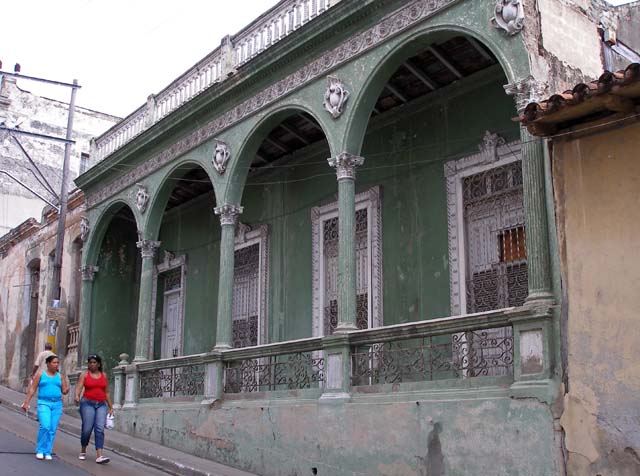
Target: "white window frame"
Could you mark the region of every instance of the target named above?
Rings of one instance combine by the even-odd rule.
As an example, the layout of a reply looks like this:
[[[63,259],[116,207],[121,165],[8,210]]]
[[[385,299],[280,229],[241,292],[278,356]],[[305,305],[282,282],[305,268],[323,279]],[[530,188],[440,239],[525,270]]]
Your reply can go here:
[[[258,340],[257,345],[262,345],[268,343],[267,323],[268,325],[268,292],[269,272],[268,259],[269,255],[268,248],[268,224],[259,225],[255,230],[248,225],[242,223],[238,223],[236,230],[234,253],[244,248],[257,244],[259,245],[259,265],[258,308]]]
[[[187,270],[186,259],[186,255],[175,257],[171,252],[165,251],[164,260],[154,267],[152,290],[152,304],[151,315],[155,321],[156,315],[158,284],[158,279],[161,274],[180,268],[181,284],[179,291],[181,300],[180,305],[180,324],[178,344],[178,356],[184,355],[184,328],[186,297],[186,276]],[[149,360],[153,360],[154,353],[155,331],[155,325],[152,325],[150,331]],[[162,323],[164,327],[165,311],[163,308]]]
[[[381,214],[381,186],[375,186],[355,196],[355,207],[356,211],[367,208],[367,231],[368,241],[367,245],[368,301],[368,319],[370,328],[383,326],[382,277],[382,237]],[[324,255],[323,236],[324,222],[338,216],[338,200],[323,206],[313,207],[311,211],[312,239],[312,337],[320,337],[324,336]]]
[[[467,305],[466,300],[466,255],[467,245],[464,231],[463,182],[466,177],[521,160],[521,144],[519,140],[508,143],[502,138],[496,134],[492,134],[487,131],[485,139],[479,146],[480,152],[455,160],[449,161],[444,164],[444,173],[447,185],[448,229],[448,245],[450,280],[450,297],[451,315],[457,315],[466,314]]]

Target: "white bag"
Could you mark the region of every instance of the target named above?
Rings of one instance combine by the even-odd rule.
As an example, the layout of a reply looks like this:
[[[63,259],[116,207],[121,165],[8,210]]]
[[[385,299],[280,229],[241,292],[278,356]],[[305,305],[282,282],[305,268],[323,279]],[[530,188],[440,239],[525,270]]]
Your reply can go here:
[[[105,428],[108,429],[113,429],[114,427],[114,417],[112,414],[108,414],[106,420]]]

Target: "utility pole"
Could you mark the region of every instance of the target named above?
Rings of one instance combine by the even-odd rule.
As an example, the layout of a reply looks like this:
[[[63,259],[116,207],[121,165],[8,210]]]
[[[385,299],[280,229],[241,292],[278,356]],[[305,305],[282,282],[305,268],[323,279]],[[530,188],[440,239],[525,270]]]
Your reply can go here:
[[[63,164],[61,189],[59,198],[58,219],[52,281],[52,298],[55,302],[60,300],[61,292],[60,288],[62,257],[64,242],[68,197],[68,187],[69,165],[72,146],[74,142],[72,138],[76,93],[79,88],[78,81],[74,79],[73,84],[20,74],[20,68],[17,64],[13,73],[0,70],[0,76],[6,76],[71,88],[71,97],[69,105],[67,126],[65,139],[20,130],[15,128],[10,129],[3,125],[0,132],[7,131],[11,134],[17,134],[37,137],[57,141],[61,141],[65,143]],[[29,160],[31,159],[20,143],[16,141]],[[8,172],[1,171],[14,179]],[[29,188],[39,198],[44,199]]]
[[[62,256],[64,244],[68,196],[68,180],[69,166],[72,142],[65,142],[61,190],[59,199],[60,203],[54,260],[53,281],[52,283],[53,293],[52,299],[59,301],[61,293],[61,285],[60,287],[61,276]],[[69,106],[66,136],[67,141],[70,141],[72,136],[76,93],[78,86],[78,82],[74,78]]]

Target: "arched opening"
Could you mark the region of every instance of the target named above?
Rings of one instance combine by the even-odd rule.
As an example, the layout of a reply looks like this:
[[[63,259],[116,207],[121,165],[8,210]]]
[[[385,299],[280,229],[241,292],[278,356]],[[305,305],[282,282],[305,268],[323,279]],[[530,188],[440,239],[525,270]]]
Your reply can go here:
[[[23,335],[21,354],[24,358],[21,367],[22,369],[21,376],[24,388],[29,385],[29,378],[35,362],[37,329],[39,318],[40,273],[40,259],[34,259],[27,265],[27,285],[25,288],[27,292],[26,298],[28,313],[28,324]]]
[[[109,220],[99,246],[96,264],[98,268],[93,286],[92,313],[90,324],[88,352],[101,355],[106,368],[111,370],[117,363],[119,354],[124,352],[134,356],[140,283],[141,257],[136,245],[138,238],[136,221],[132,211],[128,206],[121,204],[102,219]]]
[[[524,257],[524,207],[522,197],[522,178],[519,166],[519,129],[509,120],[513,113],[513,101],[505,94],[503,86],[508,80],[497,59],[489,49],[471,36],[441,32],[436,36],[423,36],[412,40],[389,57],[372,78],[364,102],[369,105],[369,119],[362,137],[362,154],[367,162],[358,170],[357,191],[378,187],[383,197],[380,212],[384,226],[381,247],[384,297],[381,323],[390,325],[499,308],[522,304],[522,289],[526,290],[526,265],[524,282],[521,265]],[[430,379],[450,378],[452,371],[472,377],[477,370],[464,359],[467,352],[483,365],[504,350],[477,348],[472,335],[462,334],[434,338],[428,342],[405,342],[401,345],[425,347],[439,359],[430,363],[436,367],[443,361],[442,372],[435,372]],[[511,341],[511,329],[488,330],[498,342]],[[460,308],[460,292],[476,302]],[[502,375],[505,368],[491,368],[488,375]],[[386,355],[393,355],[393,344],[385,346]],[[504,298],[511,291],[514,299]]]
[[[217,289],[220,249],[220,227],[218,218],[213,213],[215,198],[212,183],[206,171],[199,164],[185,163],[176,167],[165,180],[158,194],[159,226],[158,239],[161,243],[154,268],[152,313],[154,321],[152,327],[152,358],[159,359],[205,352],[213,348],[215,341],[215,318],[217,306]]]
[[[236,235],[232,333],[232,346],[239,347],[309,337],[312,333],[310,309],[313,301],[312,252],[312,208],[335,201],[337,189],[336,176],[326,163],[331,154],[324,130],[317,119],[306,111],[298,109],[285,109],[266,119],[255,131],[243,153],[250,163],[240,174],[247,174],[242,199],[244,210],[240,217]]]

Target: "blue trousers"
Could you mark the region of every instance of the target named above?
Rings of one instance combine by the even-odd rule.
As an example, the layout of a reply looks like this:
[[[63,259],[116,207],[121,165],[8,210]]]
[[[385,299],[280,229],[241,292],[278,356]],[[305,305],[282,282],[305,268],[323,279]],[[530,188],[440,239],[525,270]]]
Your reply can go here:
[[[82,423],[81,436],[81,447],[88,446],[92,430],[94,432],[95,446],[96,450],[103,449],[104,441],[104,431],[107,413],[107,407],[106,402],[99,402],[83,398],[80,400],[80,411]]]
[[[40,453],[46,455],[51,455],[58,424],[63,411],[63,405],[61,400],[54,401],[42,400],[38,399],[37,404],[37,412],[40,425],[36,445],[36,453]]]

